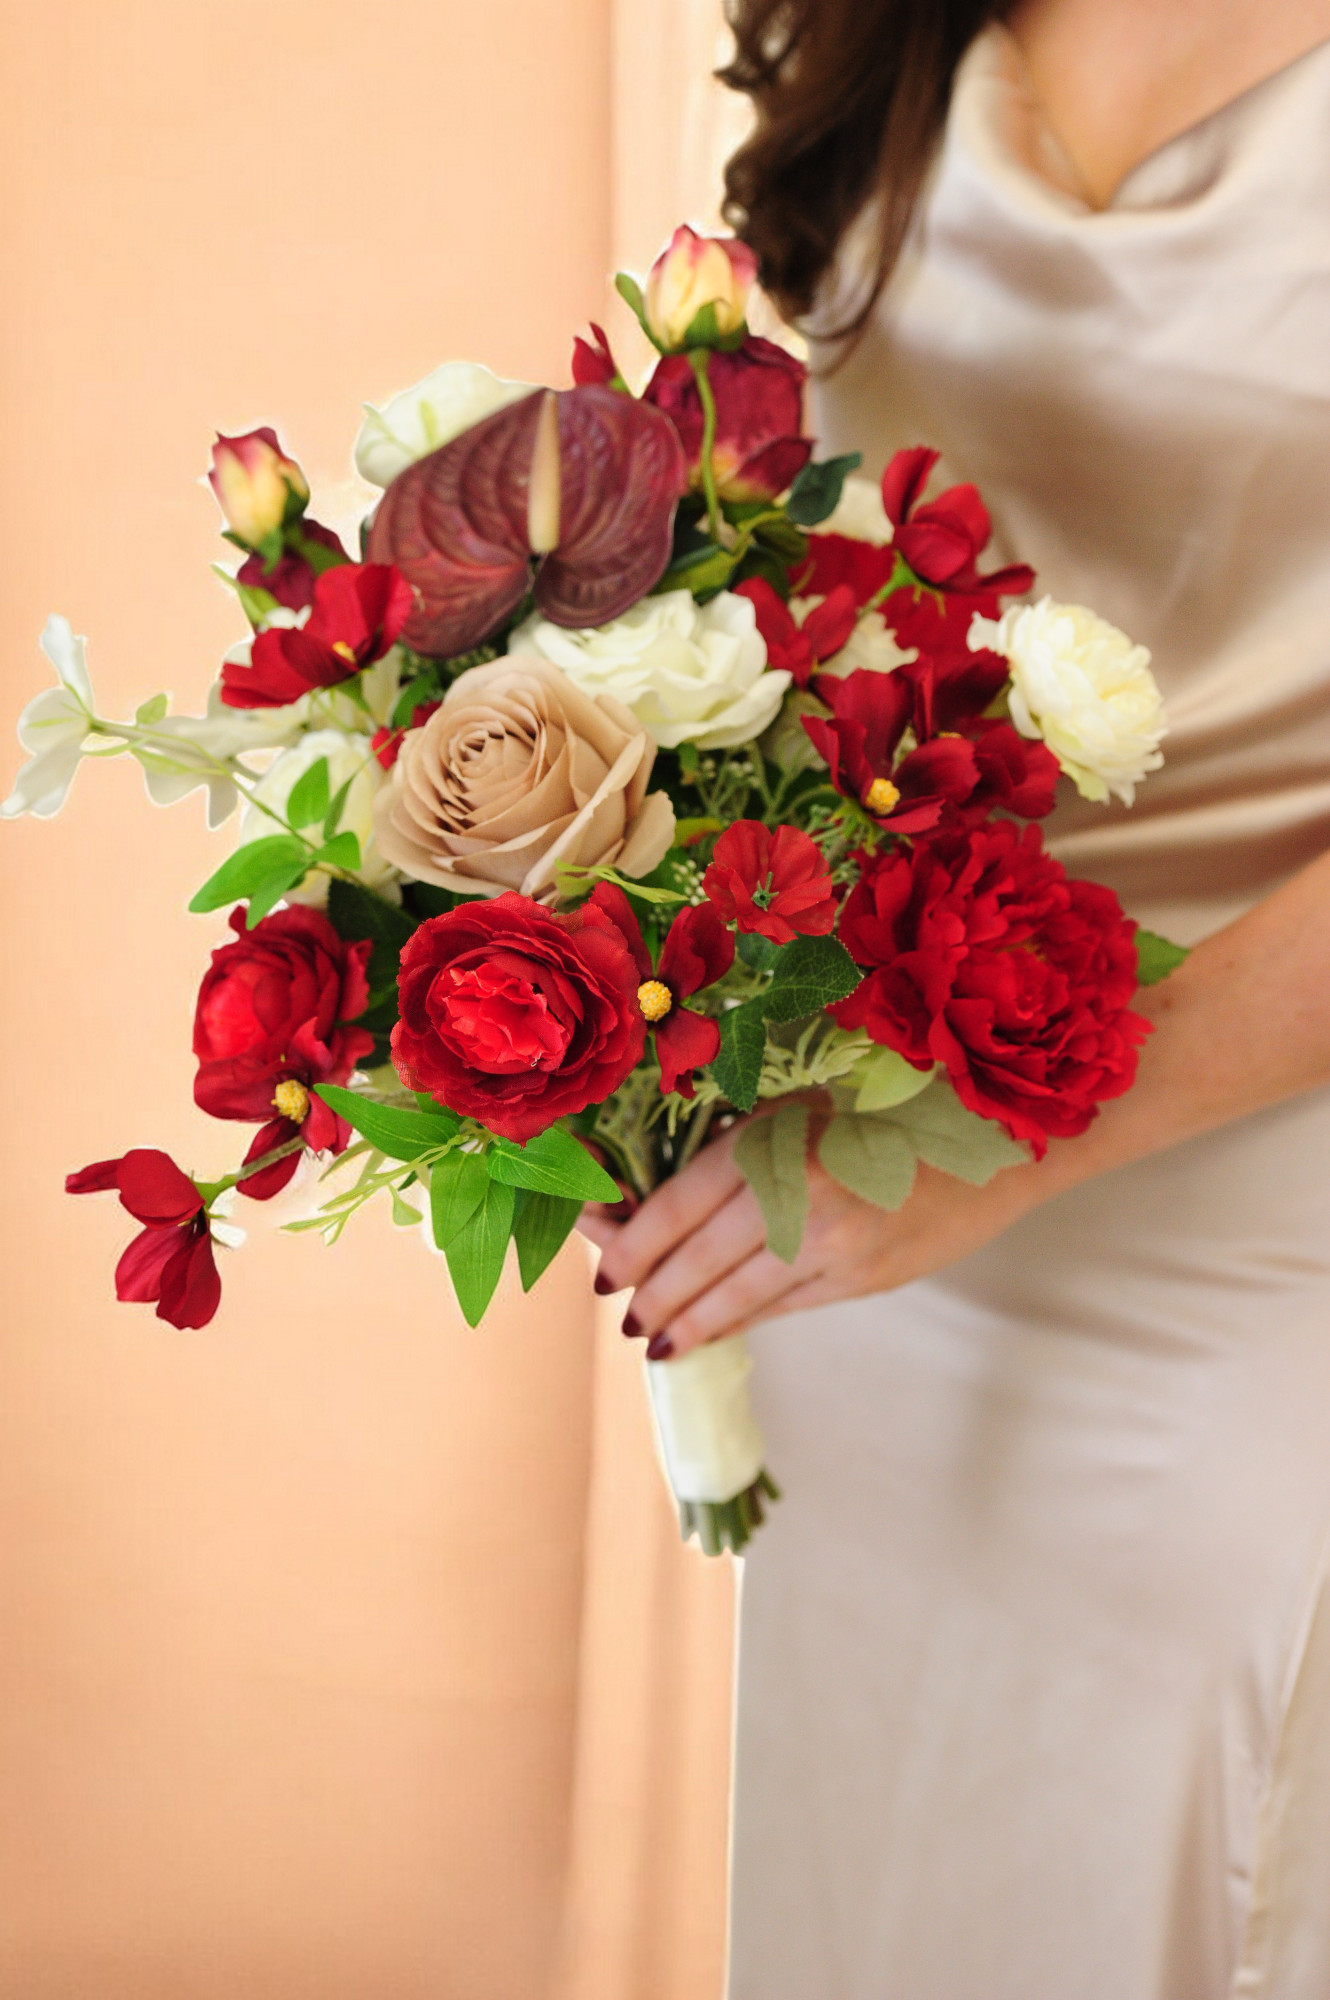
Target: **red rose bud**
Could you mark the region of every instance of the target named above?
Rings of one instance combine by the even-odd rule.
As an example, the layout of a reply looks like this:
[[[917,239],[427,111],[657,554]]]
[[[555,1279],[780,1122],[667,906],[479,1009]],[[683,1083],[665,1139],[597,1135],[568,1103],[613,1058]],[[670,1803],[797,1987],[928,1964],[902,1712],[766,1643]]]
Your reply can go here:
[[[976,561],[991,537],[991,520],[975,486],[967,483],[951,487],[930,503],[920,504],[923,489],[940,453],[922,446],[897,452],[882,476],[883,506],[895,529],[893,546],[920,578],[937,590],[970,593],[1020,594],[1032,588],[1035,572],[1026,565],[1015,565],[981,576]]]
[[[1073,1137],[1088,1128],[1101,1102],[1124,1093],[1134,1080],[1138,1051],[1150,1025],[1129,1009],[1136,981],[1135,929],[1108,888],[1072,879],[1044,849],[1038,829],[1000,820],[953,838],[868,858],[842,912],[839,937],[868,975],[852,995],[829,1009],[842,1028],[862,1029],[921,1069],[942,1063],[961,1101],[981,1116],[995,1119],[1042,1158],[1050,1137]]]
[[[264,590],[286,609],[301,610],[313,604],[316,579],[325,568],[349,562],[350,558],[336,533],[315,521],[306,519],[301,522],[298,539],[299,550],[286,545],[274,563],[257,554],[250,554],[237,572],[237,581],[244,585]],[[311,547],[327,554],[316,568],[308,552]]]
[[[732,825],[717,841],[712,860],[703,877],[702,889],[718,912],[744,932],[759,934],[778,945],[789,944],[796,935],[825,935],[833,929],[838,908],[832,878],[820,850],[807,834],[786,824],[771,830],[758,821],[741,820]]]
[[[299,466],[283,452],[275,432],[267,426],[235,438],[219,435],[212,451],[212,464],[208,477],[232,535],[246,547],[277,556],[283,527],[300,516],[310,499],[309,487]]]
[[[573,913],[554,915],[529,898],[510,891],[488,901],[467,903],[420,926],[402,949],[399,979],[399,1020],[392,1034],[392,1061],[405,1084],[506,1138],[524,1143],[563,1116],[603,1102],[641,1058],[647,1026],[637,1001],[638,971],[622,930],[594,901]]]
[[[326,571],[315,581],[311,614],[302,628],[269,628],[255,635],[249,662],[225,662],[222,671],[222,701],[238,708],[284,707],[295,702],[315,689],[338,685],[384,655],[400,635],[413,609],[412,591],[402,574],[390,564],[344,564]]]
[[[299,905],[271,913],[249,931],[241,908],[231,915],[236,940],[215,950],[196,1005],[193,1048],[199,1063],[194,1093],[199,1108],[218,1118],[264,1122],[246,1157],[250,1161],[299,1135],[310,1151],[342,1152],[350,1130],[314,1092],[318,1083],[345,1085],[359,1060],[373,1049],[373,1036],[351,1024],[369,1000],[366,972],[371,942],[345,943],[321,912]],[[266,1199],[288,1183],[300,1158],[294,1153],[238,1183],[251,1198]]]
[[[199,1189],[164,1152],[156,1149],[133,1149],[117,1160],[101,1161],[66,1177],[67,1193],[116,1191],[126,1210],[145,1226],[120,1257],[115,1273],[116,1295],[120,1301],[157,1303],[157,1316],[182,1329],[197,1329],[212,1321],[220,1301],[220,1279],[216,1269],[208,1219]]]
[[[713,351],[708,358],[708,377],[718,413],[713,463],[719,496],[737,501],[774,499],[790,486],[812,454],[813,442],[801,435],[805,366],[785,349],[759,336],[750,336],[733,352]],[[693,488],[700,488],[703,414],[696,376],[686,355],[672,354],[661,358],[641,398],[663,411],[672,421],[682,441]]]
[[[644,301],[647,329],[663,350],[680,350],[691,344],[709,345],[739,333],[745,323],[749,296],[758,274],[756,254],[737,238],[701,236],[685,224],[677,228],[669,244],[653,264],[647,278]],[[711,310],[709,330],[694,324],[709,306]]]
[[[735,592],[753,602],[758,629],[767,645],[767,668],[790,671],[795,685],[805,689],[815,668],[833,657],[847,644],[857,621],[857,606],[853,593],[844,585],[837,585],[820,605],[814,606],[800,627],[774,588],[765,579],[753,578],[738,585]]]
[[[574,382],[577,386],[600,385],[618,387],[627,387],[611,352],[606,334],[600,325],[592,323],[590,329],[593,338],[589,341],[580,336],[575,337],[571,370]]]
[[[639,978],[635,1000],[642,1017],[654,1030],[662,1093],[677,1091],[686,1098],[694,1095],[693,1071],[714,1060],[721,1046],[718,1022],[684,1007],[681,1002],[725,975],[734,961],[734,941],[715,909],[706,904],[686,907],[674,918],[654,970],[641,932],[625,894],[614,885],[602,883],[594,891],[589,903],[610,917],[625,939]]]

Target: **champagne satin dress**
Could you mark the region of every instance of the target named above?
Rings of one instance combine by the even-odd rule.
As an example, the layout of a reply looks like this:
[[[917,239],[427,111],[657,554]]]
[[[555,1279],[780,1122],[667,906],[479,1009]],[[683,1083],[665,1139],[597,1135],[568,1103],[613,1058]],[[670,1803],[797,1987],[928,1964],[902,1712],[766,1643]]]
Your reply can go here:
[[[754,1335],[758,1410],[785,1495],[749,1556],[743,1580],[731,2000],[1330,2000],[1330,1093],[1317,1092],[1074,1190],[938,1280],[771,1323]],[[1146,160],[1103,213],[1088,208],[1022,85],[1012,43],[993,29],[968,52],[912,247],[855,358],[822,388],[816,424],[824,451],[864,447],[872,471],[899,445],[942,446],[942,475],[976,480],[998,524],[994,560],[1029,559],[1054,597],[1088,603],[1151,647],[1172,716],[1165,770],[1146,781],[1133,811],[1063,806],[1050,824],[1056,850],[1075,871],[1113,884],[1133,914],[1186,942],[1206,936],[1330,845],[1330,44],[1323,45]]]

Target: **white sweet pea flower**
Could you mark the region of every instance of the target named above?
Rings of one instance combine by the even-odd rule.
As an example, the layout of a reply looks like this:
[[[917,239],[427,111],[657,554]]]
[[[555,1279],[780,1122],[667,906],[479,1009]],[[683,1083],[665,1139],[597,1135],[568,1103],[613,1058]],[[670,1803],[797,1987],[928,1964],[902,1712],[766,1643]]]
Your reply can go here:
[[[832,513],[812,531],[818,534],[837,534],[878,546],[888,545],[893,539],[893,527],[883,505],[880,483],[859,475],[846,477],[839,501]]]
[[[1168,727],[1162,696],[1150,670],[1150,652],[1086,607],[1060,604],[1046,596],[1034,605],[1010,607],[996,622],[975,614],[967,638],[972,650],[991,649],[1008,656],[1013,677],[1009,701],[1013,724],[1028,738],[1043,738],[1084,798],[1104,803],[1112,792],[1127,806],[1133,803],[1135,786],[1164,762],[1158,746]]]
[[[917,649],[901,649],[879,610],[861,613],[844,647],[818,666],[817,673],[843,677],[859,669],[886,673],[917,658]],[[811,611],[824,601],[820,596],[790,599],[789,610],[800,628]]]
[[[414,386],[397,394],[379,410],[369,404],[354,446],[354,463],[364,479],[385,488],[406,466],[455,437],[496,410],[533,392],[535,385],[504,380],[479,364],[456,361],[445,363]]]
[[[330,793],[335,795],[344,783],[351,782],[336,830],[354,832],[360,844],[361,863],[355,874],[368,887],[395,900],[399,872],[380,855],[374,836],[373,803],[386,775],[364,736],[352,736],[336,729],[315,729],[277,757],[255,787],[241,823],[241,845],[282,833],[281,823],[260,809],[264,804],[283,814],[296,781],[322,757],[327,757]],[[297,889],[288,892],[286,900],[321,907],[327,902],[329,877],[325,870],[314,870]]]
[[[131,746],[142,768],[149,797],[158,805],[171,806],[202,785],[208,790],[207,823],[213,829],[223,824],[235,810],[240,792],[228,764],[248,752],[272,750],[294,741],[305,726],[307,701],[276,709],[237,709],[222,703],[220,684],[215,684],[209,692],[205,716],[166,716],[151,726],[152,741]]]
[[[0,805],[0,816],[11,819],[27,813],[44,818],[53,816],[63,805],[92,729],[94,717],[93,697],[85,659],[86,638],[75,636],[67,619],[53,615],[48,621],[39,643],[56,672],[59,685],[38,695],[24,708],[18,724],[19,741],[31,758],[19,773],[11,793]]]
[[[509,639],[510,653],[536,653],[561,668],[589,695],[609,694],[628,706],[660,747],[673,748],[690,741],[702,750],[732,747],[749,741],[764,731],[775,717],[792,676],[786,671],[766,671],[766,649],[749,599],[724,591],[700,607],[686,588],[644,598],[621,617],[595,628],[567,629],[533,615]]]

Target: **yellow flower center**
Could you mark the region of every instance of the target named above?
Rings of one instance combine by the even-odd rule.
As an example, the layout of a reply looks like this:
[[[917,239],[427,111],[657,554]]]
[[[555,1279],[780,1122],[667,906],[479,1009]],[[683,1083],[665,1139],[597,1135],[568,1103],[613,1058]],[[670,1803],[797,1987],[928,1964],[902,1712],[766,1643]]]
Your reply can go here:
[[[352,665],[356,665],[356,655],[352,646],[344,640],[339,640],[332,643],[331,650],[344,661]]]
[[[305,1085],[296,1079],[287,1079],[278,1083],[272,1100],[273,1106],[280,1115],[296,1124],[302,1124],[308,1113],[310,1102],[309,1093]]]
[[[887,778],[877,777],[872,781],[865,794],[863,803],[869,812],[882,817],[890,812],[900,800],[901,794],[899,788]]]
[[[636,996],[640,1011],[648,1022],[657,1022],[667,1015],[673,1004],[673,996],[668,986],[656,979],[649,979],[639,986]]]

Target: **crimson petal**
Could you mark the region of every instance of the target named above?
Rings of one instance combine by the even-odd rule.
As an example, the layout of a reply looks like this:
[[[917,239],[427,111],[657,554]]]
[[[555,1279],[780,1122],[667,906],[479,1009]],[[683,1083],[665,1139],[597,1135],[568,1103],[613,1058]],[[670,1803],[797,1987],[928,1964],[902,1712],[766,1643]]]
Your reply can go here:
[[[215,1262],[211,1237],[204,1231],[190,1234],[167,1264],[162,1276],[161,1293],[157,1309],[158,1316],[181,1329],[198,1329],[211,1322],[220,1304],[221,1285]]]
[[[202,1199],[195,1185],[164,1151],[139,1147],[127,1152],[119,1162],[117,1181],[123,1206],[141,1222],[156,1227],[187,1223],[202,1208]]]
[[[692,1072],[714,1060],[720,1049],[720,1031],[717,1021],[676,1006],[655,1028],[656,1052],[661,1071],[661,1089],[665,1094],[674,1089],[687,1098],[694,1095]]]

